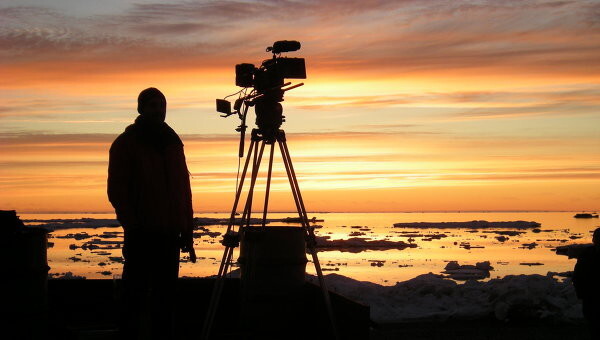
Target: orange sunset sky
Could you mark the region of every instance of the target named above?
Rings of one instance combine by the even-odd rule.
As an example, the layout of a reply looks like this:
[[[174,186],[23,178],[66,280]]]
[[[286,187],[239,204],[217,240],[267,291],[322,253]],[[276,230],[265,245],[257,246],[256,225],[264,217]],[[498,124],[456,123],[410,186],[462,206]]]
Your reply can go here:
[[[109,144],[136,118],[137,94],[150,85],[162,89],[168,100],[167,122],[182,136],[192,180],[195,212],[227,211],[231,209],[237,169],[238,121],[234,116],[224,119],[215,112],[214,101],[239,90],[234,83],[234,64],[244,62],[257,64],[270,56],[264,50],[276,40],[299,40],[303,49],[287,55],[306,58],[308,78],[304,86],[287,93],[284,104],[288,142],[308,211],[598,210],[600,199],[600,1],[346,1],[326,0],[290,1],[268,0],[197,1],[103,0],[0,0],[0,208],[29,212],[112,212],[105,191]],[[276,159],[272,211],[293,211],[293,204],[281,162]]]

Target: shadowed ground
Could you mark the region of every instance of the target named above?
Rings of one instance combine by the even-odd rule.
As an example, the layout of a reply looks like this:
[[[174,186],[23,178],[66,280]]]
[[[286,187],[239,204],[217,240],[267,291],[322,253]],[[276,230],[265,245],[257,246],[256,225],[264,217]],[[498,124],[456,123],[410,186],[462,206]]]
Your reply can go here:
[[[511,340],[558,339],[589,339],[585,325],[534,321],[502,322],[491,320],[460,321],[429,323],[390,324],[380,325],[369,322],[369,308],[345,299],[337,294],[331,294],[340,328],[347,339],[371,339],[375,340],[392,339],[507,339]],[[118,309],[119,282],[110,280],[50,280],[48,284],[51,338],[62,339],[117,339],[116,320]],[[180,324],[180,338],[190,339],[199,337],[201,325],[204,319],[204,309],[210,296],[213,279],[180,279],[180,294],[185,297],[179,304],[190,306],[178,309]],[[302,296],[308,302],[299,313],[306,318],[296,329],[290,328],[288,334],[281,334],[281,339],[297,337],[297,338],[329,339],[327,318],[322,303],[319,288],[308,284]],[[239,282],[232,278],[226,284],[225,291],[214,329],[214,339],[242,339],[241,333],[235,324],[239,316],[239,297],[237,289]]]

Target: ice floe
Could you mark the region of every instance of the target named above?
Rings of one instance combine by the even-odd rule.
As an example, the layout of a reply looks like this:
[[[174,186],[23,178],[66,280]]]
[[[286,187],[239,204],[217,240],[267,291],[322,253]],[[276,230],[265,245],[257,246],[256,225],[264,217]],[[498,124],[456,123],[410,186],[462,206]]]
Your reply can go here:
[[[208,229],[202,226],[198,226],[196,230],[193,233],[193,238],[199,238],[203,236],[207,236],[211,238],[214,238],[222,234],[220,233],[222,232],[212,232]]]
[[[124,258],[120,256],[110,256],[108,257],[110,261],[120,263],[124,263]]]
[[[486,248],[483,246],[471,245],[470,242],[461,242],[459,245],[460,248],[463,248],[468,250],[473,249],[480,248],[478,249]]]
[[[93,237],[86,232],[80,232],[82,233],[78,233],[72,234],[74,233],[69,233],[65,235],[60,235],[56,236],[56,238],[65,239],[70,239],[81,240]]]
[[[225,225],[229,225],[230,221],[230,218],[220,218],[200,217],[196,217],[193,219],[195,225],[198,226]],[[296,217],[286,217],[284,218],[267,218],[266,223],[268,224],[276,222],[285,223],[301,223],[300,218]],[[250,225],[258,225],[262,224],[262,218],[250,218]],[[316,216],[308,219],[309,223],[323,222],[323,219],[317,219]],[[234,219],[233,225],[239,225],[242,223],[242,219],[238,217]]]
[[[523,243],[520,248],[525,249],[530,249],[530,250],[535,248],[539,245],[537,243],[533,242],[531,243]]]
[[[397,249],[401,250],[407,248],[417,248],[417,245],[412,243],[408,243],[401,241],[379,240],[369,240],[362,238],[355,238],[331,240],[329,236],[316,236],[316,245],[319,250],[324,251],[333,250],[356,253],[368,250],[382,250]]]
[[[69,245],[69,249],[74,250],[80,248],[84,250],[107,249],[118,249],[122,248],[123,240],[118,240],[114,241],[110,240],[104,240],[99,238],[95,238],[80,245],[72,244]]]
[[[444,274],[447,274],[446,277],[456,280],[464,281],[469,280],[477,280],[484,279],[490,277],[490,272],[493,268],[489,261],[479,262],[474,265],[461,265],[456,261],[449,261],[445,268]]]
[[[86,279],[86,277],[82,276],[74,275],[72,272],[68,271],[70,272],[60,273],[49,273],[48,276],[49,279]]]
[[[496,228],[525,229],[539,228],[542,224],[532,221],[508,221],[490,222],[483,220],[472,220],[474,221],[458,222],[420,222],[398,223],[393,224],[395,228],[440,228],[438,229],[447,228],[468,228],[473,229]]]
[[[73,262],[83,262],[88,263],[91,261],[87,259],[82,259],[82,258],[75,256],[71,256],[73,257],[69,257],[69,261],[70,260]]]
[[[485,233],[492,233],[497,234],[503,236],[517,236],[525,233],[524,231],[506,230],[497,230],[493,231],[485,231]]]
[[[106,219],[84,218],[78,219],[27,219],[23,220],[24,224],[38,227],[42,227],[51,230],[61,229],[76,228],[88,228],[111,227],[119,227],[121,224],[115,219]]]
[[[509,240],[509,238],[505,236],[497,236],[496,239],[500,242],[504,242],[508,240]]]

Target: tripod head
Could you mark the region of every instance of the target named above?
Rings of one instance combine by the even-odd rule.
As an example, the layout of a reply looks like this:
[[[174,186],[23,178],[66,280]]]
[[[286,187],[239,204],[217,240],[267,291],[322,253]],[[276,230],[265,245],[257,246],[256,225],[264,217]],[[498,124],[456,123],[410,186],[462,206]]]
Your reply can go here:
[[[266,52],[272,52],[272,58],[263,61],[260,67],[245,63],[236,65],[236,85],[243,89],[222,99],[216,99],[217,111],[224,114],[220,116],[225,118],[237,114],[242,123],[235,130],[241,133],[239,157],[243,157],[243,146],[245,137],[247,112],[250,107],[255,107],[256,123],[260,134],[268,141],[273,141],[277,132],[284,121],[282,102],[285,92],[303,85],[303,83],[293,85],[289,82],[284,82],[285,78],[306,79],[305,58],[293,58],[281,57],[281,53],[295,51],[302,47],[298,41],[284,41],[276,41],[273,46],[267,47]],[[231,103],[226,98],[237,95],[232,111]]]

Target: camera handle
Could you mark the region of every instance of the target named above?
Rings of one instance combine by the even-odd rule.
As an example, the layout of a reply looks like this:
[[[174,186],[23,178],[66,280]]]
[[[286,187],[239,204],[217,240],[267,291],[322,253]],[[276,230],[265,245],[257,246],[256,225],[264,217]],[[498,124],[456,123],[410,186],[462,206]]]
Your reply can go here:
[[[240,115],[241,123],[235,131],[240,132],[240,136],[239,149],[238,154],[239,158],[243,158],[244,156],[245,134],[247,128],[246,121],[247,113],[249,106],[247,102],[244,102],[245,105],[243,114]]]

